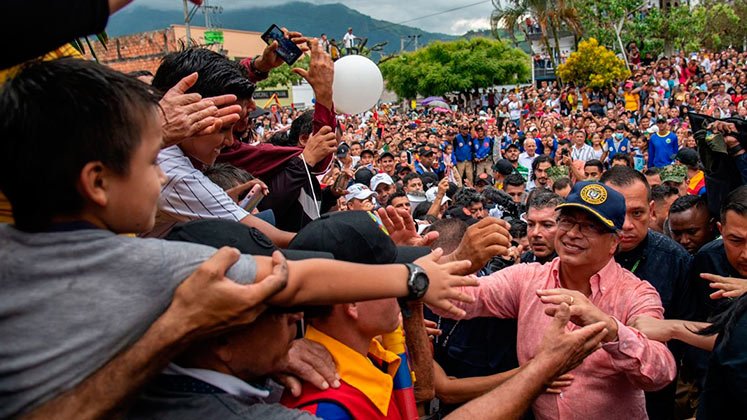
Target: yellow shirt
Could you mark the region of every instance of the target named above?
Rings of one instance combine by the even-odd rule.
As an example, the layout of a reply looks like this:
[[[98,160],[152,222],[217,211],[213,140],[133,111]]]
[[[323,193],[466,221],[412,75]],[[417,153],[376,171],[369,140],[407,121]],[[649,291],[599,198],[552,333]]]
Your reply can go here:
[[[625,105],[625,109],[628,111],[638,111],[638,101],[639,95],[634,93],[625,92],[624,95]]]
[[[305,338],[323,345],[330,353],[335,361],[341,380],[365,394],[383,415],[387,414],[389,405],[392,399],[393,385],[393,379],[399,367],[401,360],[398,355],[384,349],[378,341],[372,340],[369,347],[369,354],[387,363],[387,373],[382,372],[365,356],[309,325],[306,332]]]
[[[11,206],[9,202],[2,192],[0,192],[0,223],[7,223],[11,224],[14,223],[14,219],[13,219]]]

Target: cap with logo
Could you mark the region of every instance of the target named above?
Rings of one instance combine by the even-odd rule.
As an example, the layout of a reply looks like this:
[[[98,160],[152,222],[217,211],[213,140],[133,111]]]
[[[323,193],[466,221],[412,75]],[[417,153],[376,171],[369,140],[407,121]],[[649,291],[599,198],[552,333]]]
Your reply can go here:
[[[422,156],[432,156],[434,153],[434,149],[428,146],[424,146],[426,147],[422,147],[419,151],[419,155]]]
[[[566,198],[566,202],[557,206],[556,209],[569,208],[578,208],[584,210],[592,215],[611,231],[622,230],[623,225],[626,213],[626,206],[624,196],[607,185],[591,181],[583,181],[575,184],[571,192]]]
[[[364,200],[370,197],[375,195],[376,193],[370,190],[368,186],[362,184],[356,183],[358,184],[354,184],[347,188],[348,194],[345,195],[346,202],[354,199]]]
[[[337,158],[343,158],[347,156],[351,147],[349,145],[345,143],[342,143],[338,146],[336,154]]]
[[[370,183],[371,190],[376,191],[377,187],[382,184],[391,185],[395,184],[393,180],[388,174],[384,173],[380,173],[373,176]]]

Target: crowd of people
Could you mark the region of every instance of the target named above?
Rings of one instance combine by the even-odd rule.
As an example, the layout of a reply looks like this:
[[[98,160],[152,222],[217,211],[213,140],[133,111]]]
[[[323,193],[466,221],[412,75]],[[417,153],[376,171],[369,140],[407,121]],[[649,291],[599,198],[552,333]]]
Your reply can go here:
[[[25,62],[0,89],[0,187],[12,217],[0,226],[0,333],[5,338],[0,349],[0,418],[236,418],[300,419],[449,418],[626,419],[743,418],[747,407],[747,219],[747,126],[743,126],[746,54],[730,50],[635,62],[631,79],[603,90],[553,83],[448,95],[452,110],[383,103],[360,115],[336,115],[333,100],[334,65],[323,41],[284,29],[285,35],[311,56],[309,70],[295,69],[314,89],[315,105],[309,110],[257,108],[252,99],[256,83],[283,64],[273,42],[258,56],[237,62],[202,47],[168,54],[151,80],[120,73],[100,64],[76,58]],[[97,28],[128,0],[98,1],[83,32]],[[15,52],[14,65],[32,57],[32,49]]]

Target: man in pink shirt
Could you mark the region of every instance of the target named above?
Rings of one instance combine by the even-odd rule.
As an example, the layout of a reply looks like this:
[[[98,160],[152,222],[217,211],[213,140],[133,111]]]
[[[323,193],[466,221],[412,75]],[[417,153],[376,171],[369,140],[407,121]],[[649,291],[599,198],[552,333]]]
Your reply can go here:
[[[647,419],[644,392],[661,389],[674,379],[676,371],[674,358],[664,344],[650,340],[627,324],[631,319],[644,314],[659,319],[663,318],[663,309],[659,295],[653,287],[619,266],[613,259],[620,242],[619,234],[625,218],[625,198],[613,189],[596,182],[581,182],[576,184],[564,204],[559,205],[558,228],[555,244],[558,257],[548,264],[519,264],[481,278],[480,286],[462,290],[475,298],[475,302],[457,304],[467,312],[466,318],[491,316],[518,319],[517,351],[520,364],[526,364],[535,354],[545,328],[549,325],[560,303],[570,304],[571,313],[571,330],[600,321],[607,323],[608,334],[601,347],[573,371],[574,381],[560,394],[543,394],[534,402],[533,409],[537,419]]]

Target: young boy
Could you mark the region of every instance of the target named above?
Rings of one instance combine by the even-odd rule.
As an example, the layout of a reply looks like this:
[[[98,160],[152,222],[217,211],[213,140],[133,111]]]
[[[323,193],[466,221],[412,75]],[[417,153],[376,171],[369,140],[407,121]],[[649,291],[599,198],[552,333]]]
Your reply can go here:
[[[15,226],[0,225],[0,280],[4,287],[0,302],[0,336],[4,337],[3,362],[0,368],[0,417],[11,417],[44,408],[62,398],[72,397],[71,404],[59,404],[60,410],[76,407],[115,409],[169,359],[158,351],[164,344],[159,335],[150,336],[152,325],[173,311],[179,314],[162,332],[180,346],[200,335],[253,321],[262,301],[250,301],[245,295],[252,287],[225,282],[222,270],[203,264],[216,249],[199,245],[129,237],[117,234],[145,232],[153,228],[160,190],[166,178],[156,162],[162,143],[162,124],[157,97],[149,86],[98,64],[82,60],[64,59],[32,65],[4,86],[0,96],[0,188],[12,204]],[[221,257],[233,264],[225,276],[243,284],[271,281],[277,285],[268,291],[270,305],[329,304],[392,297],[423,298],[427,303],[461,314],[447,299],[463,298],[452,286],[476,283],[450,273],[469,267],[467,262],[438,265],[439,252],[415,261],[430,278],[430,287],[414,288],[409,268],[403,265],[366,266],[327,260],[311,260],[287,263],[279,252],[271,257],[238,256],[223,250]],[[130,362],[137,356],[147,371]],[[193,297],[190,306],[175,298]],[[115,371],[119,375],[101,376],[100,371]],[[204,279],[186,284],[187,277]]]

